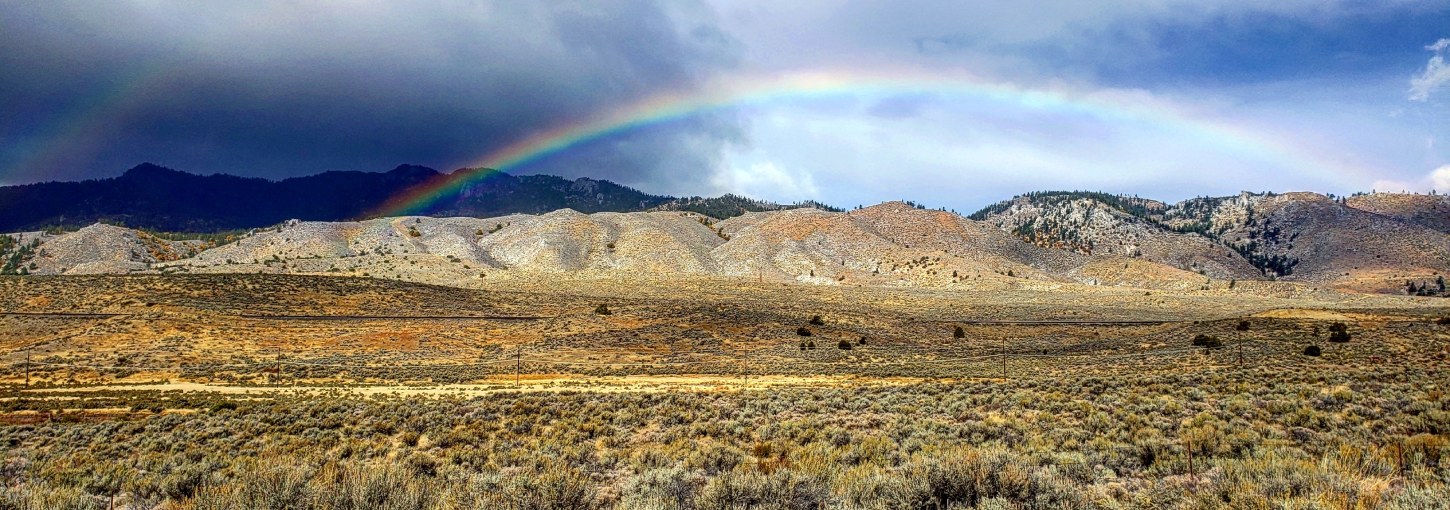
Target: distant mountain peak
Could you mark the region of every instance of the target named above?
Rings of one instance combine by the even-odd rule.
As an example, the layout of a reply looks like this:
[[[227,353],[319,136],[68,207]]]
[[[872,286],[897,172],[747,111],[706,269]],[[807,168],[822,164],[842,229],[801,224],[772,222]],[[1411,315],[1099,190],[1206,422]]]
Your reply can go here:
[[[435,176],[441,174],[437,170],[425,166],[409,164],[402,164],[385,173],[397,176],[428,177]]]
[[[164,176],[193,175],[184,172],[159,165],[148,162],[144,162],[125,171],[122,175],[123,178],[137,179],[138,178],[152,178]]]

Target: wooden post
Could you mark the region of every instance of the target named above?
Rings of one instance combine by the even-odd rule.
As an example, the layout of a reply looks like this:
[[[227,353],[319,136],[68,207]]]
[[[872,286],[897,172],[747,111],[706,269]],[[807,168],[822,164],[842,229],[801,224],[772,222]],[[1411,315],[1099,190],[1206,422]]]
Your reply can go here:
[[[1196,473],[1193,464],[1193,451],[1191,439],[1186,439],[1187,447],[1187,465],[1191,480],[1196,482]]]
[[[516,379],[515,383],[516,387],[520,385],[521,369],[521,344],[516,347]]]
[[[1403,443],[1395,443],[1396,451],[1396,458],[1397,468],[1400,476],[1404,477],[1406,471],[1405,467],[1404,450]]]
[[[27,346],[26,350],[25,367],[25,387],[28,388],[30,383],[30,369],[31,347]]]
[[[1001,354],[1002,358],[1002,376],[1004,384],[1007,380],[1008,376],[1007,353],[1006,340],[1003,336]]]
[[[1241,367],[1244,363],[1243,350],[1243,341],[1240,341],[1237,348],[1238,358],[1238,363]]]
[[[742,353],[742,367],[743,365],[742,377],[744,381],[741,386],[741,389],[744,390],[748,384],[749,374],[749,356],[748,358],[749,351],[747,350]]]

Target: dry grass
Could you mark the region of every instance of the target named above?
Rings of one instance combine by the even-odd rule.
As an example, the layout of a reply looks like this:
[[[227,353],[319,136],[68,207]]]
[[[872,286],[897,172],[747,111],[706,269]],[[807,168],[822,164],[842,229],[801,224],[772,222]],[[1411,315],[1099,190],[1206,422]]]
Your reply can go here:
[[[0,311],[32,314],[0,316],[4,381],[19,384],[29,347],[35,388],[0,391],[0,508],[387,508],[1446,508],[1450,482],[1449,326],[1434,324],[1447,311],[1435,301],[1381,298],[1334,302],[1212,293],[1004,291],[976,294],[910,289],[823,288],[696,281],[629,287],[581,281],[561,292],[521,284],[482,292],[358,279],[263,276],[0,279]],[[1186,348],[1197,333],[1217,336],[1226,346],[1209,351]],[[1354,335],[1349,343],[1328,343],[1328,326],[1345,321]],[[241,315],[365,315],[371,318],[263,319]],[[802,325],[812,328],[816,349],[800,350]],[[520,387],[513,387],[514,357],[522,345]],[[32,315],[39,312],[106,313],[114,316]],[[1300,354],[1309,343],[1323,347],[1321,358]],[[835,342],[868,338],[847,352]]]

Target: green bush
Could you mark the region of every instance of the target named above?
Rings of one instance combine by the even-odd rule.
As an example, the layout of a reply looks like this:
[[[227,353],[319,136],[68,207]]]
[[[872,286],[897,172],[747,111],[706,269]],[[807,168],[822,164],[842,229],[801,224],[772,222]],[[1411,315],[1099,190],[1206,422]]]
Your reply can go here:
[[[1215,336],[1204,334],[1197,334],[1192,340],[1191,345],[1196,347],[1217,348],[1222,346],[1222,341]]]
[[[1307,356],[1314,356],[1316,357],[1321,355],[1322,351],[1320,347],[1316,345],[1311,345],[1304,348],[1303,354]]]

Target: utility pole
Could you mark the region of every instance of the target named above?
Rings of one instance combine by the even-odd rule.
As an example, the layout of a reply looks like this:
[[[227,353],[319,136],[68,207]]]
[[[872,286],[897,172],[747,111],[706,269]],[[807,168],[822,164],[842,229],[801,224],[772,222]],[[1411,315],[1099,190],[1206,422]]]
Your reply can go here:
[[[516,346],[516,379],[515,383],[516,387],[520,385],[521,363],[521,344]]]

